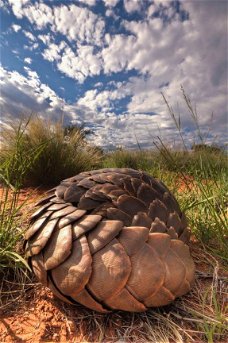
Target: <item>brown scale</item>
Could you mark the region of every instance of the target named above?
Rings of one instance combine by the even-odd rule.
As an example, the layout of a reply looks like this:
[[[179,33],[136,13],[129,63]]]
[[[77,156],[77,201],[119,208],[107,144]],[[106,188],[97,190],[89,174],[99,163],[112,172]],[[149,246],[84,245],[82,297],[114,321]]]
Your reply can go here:
[[[49,191],[47,197],[35,204],[36,210],[31,218],[30,227],[25,234],[26,252],[33,270],[40,282],[49,287],[58,298],[69,303],[79,303],[93,310],[104,313],[113,310],[120,310],[136,312],[144,311],[151,307],[163,306],[168,304],[189,291],[194,283],[194,264],[187,245],[190,234],[186,218],[174,197],[162,182],[143,172],[125,168],[109,168],[82,173],[65,180],[58,186]]]

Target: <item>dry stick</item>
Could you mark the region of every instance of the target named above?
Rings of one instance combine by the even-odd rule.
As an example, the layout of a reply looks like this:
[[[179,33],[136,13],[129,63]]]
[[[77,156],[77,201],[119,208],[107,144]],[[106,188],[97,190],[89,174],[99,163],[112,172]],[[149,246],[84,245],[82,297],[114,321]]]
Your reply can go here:
[[[203,144],[204,144],[204,141],[203,136],[201,132],[198,120],[198,116],[196,108],[196,105],[194,111],[193,106],[190,99],[185,92],[183,85],[181,85],[181,89],[183,96],[193,120],[194,123],[198,132],[198,136]]]
[[[212,279],[214,278],[214,274],[206,273],[199,271],[196,270],[196,274],[198,278],[208,279]],[[220,280],[227,280],[227,277],[221,276],[217,276],[217,279]]]
[[[163,92],[161,92],[161,94],[167,107],[169,111],[169,113],[174,122],[177,129],[181,138],[185,151],[187,151],[188,150],[185,144],[185,142],[181,131],[181,127],[180,114],[178,117],[178,121],[173,110],[172,106],[169,105],[168,101],[165,96]]]

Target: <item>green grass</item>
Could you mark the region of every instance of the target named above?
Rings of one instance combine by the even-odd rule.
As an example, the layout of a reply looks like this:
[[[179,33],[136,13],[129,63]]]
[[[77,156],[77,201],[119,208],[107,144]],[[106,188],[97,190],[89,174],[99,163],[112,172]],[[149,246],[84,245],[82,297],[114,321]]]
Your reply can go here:
[[[207,249],[217,255],[218,255],[224,259],[224,261],[228,259],[228,252],[227,247],[228,239],[227,196],[228,192],[226,179],[226,175],[221,175],[221,179],[195,179],[194,186],[191,192],[180,192],[177,194],[177,198],[188,216],[190,225],[194,234],[202,243],[206,245]]]
[[[18,202],[18,191],[14,190],[10,191],[8,187],[3,189],[2,199],[0,203],[0,211],[1,215],[0,220],[0,272],[5,268],[14,268],[15,265],[20,267],[23,264],[27,266],[26,262],[17,252],[17,246],[18,242],[22,239],[23,231],[23,223],[21,215],[21,211],[23,207],[23,203],[20,205]]]
[[[4,128],[2,133],[3,139],[2,148],[0,154],[0,162],[3,164],[8,164],[11,157],[15,155],[15,150],[17,150],[17,159],[12,160],[10,171],[10,181],[13,185],[17,184],[19,177],[21,184],[26,185],[40,186],[45,185],[51,186],[58,184],[61,180],[86,170],[95,168],[99,165],[101,154],[97,148],[89,145],[85,139],[82,131],[76,127],[67,132],[63,127],[61,122],[49,122],[38,117],[34,117],[25,122],[14,125],[8,128]],[[34,151],[38,154],[37,158],[33,159]],[[18,139],[18,129],[21,134],[20,139]],[[23,167],[26,162],[26,168]],[[22,173],[20,170],[24,168]]]
[[[138,170],[150,170],[153,164],[153,160],[152,162],[151,157],[146,151],[133,151],[121,149],[117,150],[106,154],[103,161],[103,167],[106,168],[130,168]]]
[[[28,267],[27,263],[18,252],[17,247],[23,236],[23,219],[22,214],[26,201],[19,203],[19,195],[24,179],[28,172],[34,164],[42,151],[42,144],[36,147],[30,147],[26,155],[23,150],[25,137],[25,132],[28,122],[24,126],[20,124],[15,128],[13,140],[10,143],[11,135],[7,136],[7,141],[10,145],[7,150],[3,148],[1,151],[0,177],[0,181],[2,185],[0,201],[0,273],[6,268],[10,268],[21,267],[21,265]]]

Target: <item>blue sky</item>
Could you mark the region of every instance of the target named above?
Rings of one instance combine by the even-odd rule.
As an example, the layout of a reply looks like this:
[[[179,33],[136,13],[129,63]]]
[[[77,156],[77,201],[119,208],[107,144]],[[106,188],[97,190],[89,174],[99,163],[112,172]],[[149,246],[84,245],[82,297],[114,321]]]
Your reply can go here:
[[[158,135],[169,144],[178,143],[178,136],[161,94],[165,93],[175,111],[180,113],[185,137],[192,144],[196,130],[181,96],[180,86],[184,86],[186,92],[197,106],[201,127],[208,142],[226,143],[227,137],[227,2],[222,0],[173,1],[163,0],[47,0],[40,1],[20,0],[0,0],[1,20],[1,62],[0,71],[1,75],[0,88],[1,120],[5,122],[33,112],[43,117],[57,120],[64,116],[64,123],[75,123],[93,129],[93,133],[89,138],[93,143],[106,148],[121,146],[129,148],[137,147],[137,139],[142,147],[150,148]]]

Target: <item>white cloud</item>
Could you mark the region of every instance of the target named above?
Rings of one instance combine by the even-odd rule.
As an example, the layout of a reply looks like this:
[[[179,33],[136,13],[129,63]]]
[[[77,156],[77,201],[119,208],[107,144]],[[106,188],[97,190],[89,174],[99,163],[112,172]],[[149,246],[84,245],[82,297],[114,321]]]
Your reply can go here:
[[[17,32],[20,30],[21,30],[21,26],[16,24],[14,24],[11,26],[14,31]]]
[[[125,85],[125,83],[116,83],[117,87],[112,91],[105,91],[91,90],[86,92],[84,96],[76,104],[72,105],[67,104],[65,100],[61,98],[48,86],[41,83],[39,77],[36,72],[25,66],[27,76],[23,76],[15,71],[10,72],[2,68],[0,70],[2,77],[0,102],[2,110],[2,115],[5,120],[13,115],[18,117],[22,114],[30,114],[32,111],[46,118],[51,118],[58,119],[64,114],[66,123],[72,122],[80,124],[84,123],[85,127],[93,128],[95,134],[90,138],[93,143],[107,148],[119,146],[124,146],[130,148],[134,147],[137,148],[137,139],[142,148],[151,148],[157,135],[161,135],[165,142],[172,142],[176,135],[172,121],[161,99],[161,96],[158,91],[153,91],[149,92],[151,79],[147,85],[148,89],[142,89],[145,85],[142,78],[141,85],[138,78],[131,79],[131,83]],[[123,98],[131,93],[135,93],[128,107],[128,112],[117,116],[114,112],[110,110],[113,101]],[[216,134],[221,131],[225,133],[224,122],[219,127],[219,124],[213,134]],[[173,99],[174,87],[169,90],[167,88],[167,95]],[[157,114],[153,115],[147,114],[145,108],[150,112],[151,108],[156,110]],[[194,127],[191,123],[187,125],[194,131]],[[218,105],[221,99],[217,99]],[[206,127],[204,122],[204,132]]]
[[[0,102],[2,110],[2,115],[5,120],[25,114],[35,113],[46,118],[59,119],[63,114],[65,118],[65,122],[83,123],[94,130],[94,134],[91,138],[93,143],[106,147],[121,145],[129,146],[136,143],[135,134],[139,136],[142,144],[144,144],[148,138],[148,131],[155,125],[149,116],[137,116],[121,115],[118,117],[111,111],[104,113],[97,111],[98,105],[102,106],[109,105],[110,98],[115,99],[121,97],[121,92],[103,92],[99,93],[95,91],[85,94],[90,106],[92,100],[96,99],[96,105],[94,109],[87,107],[88,103],[81,101],[74,105],[67,104],[62,98],[58,97],[54,91],[46,85],[41,83],[37,73],[26,67],[27,76],[24,76],[14,71],[10,72],[2,68],[0,70],[2,77],[0,82],[1,86],[1,91]],[[145,132],[145,123],[147,128]]]
[[[65,35],[69,40],[90,43],[88,44],[102,45],[102,40],[104,29],[104,21],[98,16],[86,8],[81,8],[74,5],[68,6],[59,6],[54,8],[54,22],[52,26],[52,29]]]
[[[75,79],[81,83],[89,76],[99,75],[102,69],[102,62],[99,54],[94,54],[94,47],[89,45],[78,45],[77,50],[73,51],[66,43],[62,42],[60,45],[52,44],[44,52],[42,56],[50,61],[57,60],[57,67],[61,72],[70,77]]]
[[[104,3],[106,7],[115,7],[119,1],[120,0],[103,0]]]
[[[39,44],[37,43],[33,43],[35,44],[28,45],[24,45],[24,49],[31,51],[36,50],[39,46]]]
[[[29,4],[28,6],[22,8],[22,10],[18,13],[20,13],[20,17],[18,18],[22,18],[23,16],[27,17],[29,21],[33,24],[35,24],[38,29],[42,29],[48,25],[46,24],[52,23],[54,19],[53,17],[53,13],[52,8],[43,3],[36,2],[33,6]],[[14,12],[15,15],[18,16],[17,13]]]
[[[108,8],[105,13],[106,16],[109,17],[113,16],[114,13],[112,9]]]
[[[42,44],[49,45],[51,42],[52,38],[49,32],[48,34],[42,35],[38,35],[38,38],[44,43]]]
[[[26,58],[24,58],[24,62],[27,64],[31,64],[32,63],[32,59],[28,57]]]
[[[0,0],[0,8],[6,12],[9,13],[8,7],[7,6],[7,2],[6,1],[8,0]]]
[[[142,3],[142,1],[138,0],[124,0],[124,4],[125,10],[129,13],[135,12],[136,11],[140,11]]]
[[[76,0],[78,1],[85,4],[89,6],[93,6],[96,5],[96,0]]]
[[[109,39],[107,35],[108,42],[110,40],[109,44],[106,49],[105,47],[102,51],[102,57],[104,61],[104,72],[108,74],[114,72],[122,71],[123,70],[127,67],[129,59],[134,55],[136,46],[135,43],[135,37],[133,36],[128,36],[121,34],[113,36]]]
[[[117,83],[117,88],[112,91],[108,90],[105,90],[98,92],[98,90],[90,90],[85,93],[83,97],[79,99],[78,104],[81,105],[85,106],[89,108],[94,111],[106,113],[111,111],[114,110],[113,106],[113,102],[114,100],[118,100],[124,98],[128,95],[130,95],[128,90]]]
[[[105,23],[101,17],[95,14],[87,8],[83,8],[75,5],[75,4],[55,6],[52,8],[43,3],[37,2],[32,5],[24,0],[17,0],[16,5],[13,0],[9,0],[9,2],[15,15],[19,18],[25,17],[40,30],[45,28],[49,24],[52,31],[56,33],[60,33],[66,36],[71,41],[85,42],[91,44],[102,45],[102,41]]]
[[[12,6],[12,10],[15,15],[17,18],[21,18],[23,17],[24,5],[28,4],[29,0],[8,0],[9,4]]]
[[[68,105],[64,100],[57,96],[57,95],[48,85],[42,84],[37,73],[26,66],[25,69],[27,73],[26,77],[15,71],[8,71],[0,66],[0,73],[1,77],[0,81],[1,89],[0,101],[2,118],[5,120],[8,118],[21,117],[19,116],[28,114],[35,113],[44,117],[58,119],[63,115],[68,122],[73,119],[76,120],[80,119],[80,109],[75,106]]]
[[[45,59],[52,62],[53,61],[60,60],[61,58],[61,54],[62,50],[68,45],[63,41],[61,41],[61,43],[57,45],[58,44],[53,43],[49,44],[47,49],[44,50],[42,54]]]
[[[36,37],[30,32],[23,30],[24,35],[31,41],[34,41],[32,42],[36,41]]]
[[[165,6],[170,5],[168,4],[172,1],[170,0],[153,0],[154,4],[157,5],[161,5]]]
[[[178,100],[183,123],[187,127],[194,129],[180,95],[180,84],[184,85],[186,91],[197,105],[204,130],[209,125],[211,112],[214,111],[216,123],[214,130],[219,136],[226,135],[225,125],[227,113],[227,57],[226,22],[227,5],[225,1],[184,1],[180,2],[180,8],[188,12],[189,20],[182,21],[180,15],[175,12],[172,2],[161,0],[151,2],[145,20],[130,21],[122,20],[121,25],[127,30],[129,34],[112,34],[105,31],[104,19],[87,8],[78,6],[77,3],[68,5],[60,5],[55,3],[52,7],[40,2],[33,4],[26,1],[19,1],[15,4],[10,0],[15,15],[19,18],[26,17],[38,29],[48,29],[49,33],[41,34],[37,37],[47,46],[43,52],[43,58],[55,63],[57,68],[64,74],[82,83],[89,77],[97,76],[103,73],[107,76],[113,73],[134,71],[138,72],[138,76],[130,78],[128,82],[113,85],[114,91],[98,89],[90,89],[82,97],[75,106],[69,108],[75,120],[87,121],[95,127],[96,141],[105,145],[110,143],[128,145],[135,143],[135,133],[140,141],[149,144],[151,137],[158,133],[158,126],[164,130],[165,136],[170,139],[175,136],[173,127],[159,90],[164,90],[174,108]],[[126,112],[116,118],[114,104],[116,100],[124,99],[125,96],[132,96]],[[33,87],[39,88],[39,104],[44,104],[43,94],[48,92],[44,85],[37,87],[37,77],[28,72],[28,78],[25,89],[34,82]],[[141,9],[141,1],[125,1],[124,5],[127,12],[132,13]],[[106,15],[114,16],[116,0],[104,1],[106,8]],[[68,105],[63,100],[52,94],[52,112],[54,104],[63,103],[66,111]],[[62,43],[56,45],[55,34],[61,34]],[[151,17],[156,11],[160,12],[158,17]],[[80,116],[75,115],[76,108]],[[17,77],[12,74],[9,78]],[[152,117],[149,112],[155,113]]]

